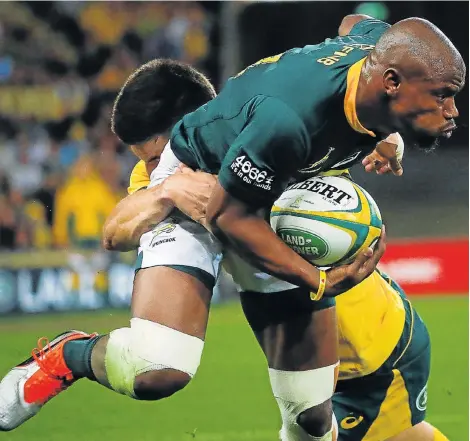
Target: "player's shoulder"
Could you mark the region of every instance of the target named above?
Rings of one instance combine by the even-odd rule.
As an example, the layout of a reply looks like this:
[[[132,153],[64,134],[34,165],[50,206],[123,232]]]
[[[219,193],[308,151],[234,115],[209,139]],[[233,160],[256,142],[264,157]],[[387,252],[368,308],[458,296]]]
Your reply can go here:
[[[132,194],[137,191],[143,188],[147,187],[150,181],[146,168],[145,161],[139,161],[134,167],[131,173],[130,177],[128,190],[128,194]]]
[[[293,55],[297,53],[313,56],[320,65],[342,65],[347,66],[368,55],[384,32],[390,28],[390,24],[377,19],[365,19],[355,24],[351,29],[348,35],[329,38],[318,44],[314,45],[308,45],[300,49],[293,49],[287,52]]]
[[[374,19],[365,19],[355,24],[351,29],[348,35],[342,36],[337,36],[334,38],[328,38],[322,43],[316,46],[317,52],[331,52],[331,48],[344,53],[353,53],[362,57],[367,55],[375,46],[375,45],[385,31],[391,27],[391,25],[380,20]],[[337,54],[341,59],[345,56],[341,54]],[[344,59],[345,62],[350,60]]]
[[[351,36],[359,36],[373,38],[379,38],[385,31],[391,27],[390,24],[380,20],[371,18],[360,21],[354,25],[348,35]]]

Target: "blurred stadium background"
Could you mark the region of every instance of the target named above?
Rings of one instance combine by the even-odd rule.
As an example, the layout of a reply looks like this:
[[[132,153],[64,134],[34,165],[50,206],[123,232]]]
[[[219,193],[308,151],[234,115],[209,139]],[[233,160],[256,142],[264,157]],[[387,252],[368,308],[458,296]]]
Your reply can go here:
[[[42,334],[50,336],[67,328],[105,331],[125,324],[132,285],[134,253],[107,253],[100,249],[101,225],[118,200],[125,195],[129,174],[136,160],[109,132],[110,109],[117,91],[136,66],[155,57],[179,58],[202,69],[218,87],[226,78],[259,59],[296,46],[315,43],[335,34],[343,16],[355,11],[393,22],[409,16],[423,16],[438,25],[460,50],[468,66],[468,2],[98,2],[0,2],[0,333],[3,345],[0,375],[23,358]],[[366,176],[358,166],[352,173],[377,201],[387,224],[389,246],[381,266],[403,285],[430,328],[433,344],[433,367],[428,406],[430,419],[454,441],[468,441],[468,87],[456,99],[461,114],[459,129],[438,151],[428,154],[406,151],[403,178]],[[170,401],[154,404],[132,402],[89,384],[81,384],[46,407],[42,416],[13,433],[1,435],[1,439],[19,441],[129,439],[169,441],[275,440],[279,420],[275,403],[271,397],[264,362],[238,306],[229,280],[223,277],[217,291],[203,363],[196,381]]]

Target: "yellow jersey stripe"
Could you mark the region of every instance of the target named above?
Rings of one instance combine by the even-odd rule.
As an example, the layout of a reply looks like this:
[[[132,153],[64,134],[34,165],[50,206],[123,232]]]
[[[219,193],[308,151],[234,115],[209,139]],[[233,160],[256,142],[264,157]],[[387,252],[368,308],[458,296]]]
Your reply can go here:
[[[145,187],[149,185],[150,179],[146,169],[145,161],[139,161],[134,167],[131,174],[130,179],[128,190],[128,194],[132,194],[138,190]]]

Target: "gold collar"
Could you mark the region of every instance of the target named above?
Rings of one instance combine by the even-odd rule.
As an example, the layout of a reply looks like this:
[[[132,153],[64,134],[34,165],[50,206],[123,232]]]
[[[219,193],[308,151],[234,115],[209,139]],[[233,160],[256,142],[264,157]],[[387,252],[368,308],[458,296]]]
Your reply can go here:
[[[358,118],[356,111],[356,97],[360,76],[362,66],[366,58],[363,58],[351,66],[348,71],[347,78],[347,87],[344,102],[344,111],[349,125],[356,131],[363,134],[367,134],[373,137],[377,136],[372,132],[363,127]]]

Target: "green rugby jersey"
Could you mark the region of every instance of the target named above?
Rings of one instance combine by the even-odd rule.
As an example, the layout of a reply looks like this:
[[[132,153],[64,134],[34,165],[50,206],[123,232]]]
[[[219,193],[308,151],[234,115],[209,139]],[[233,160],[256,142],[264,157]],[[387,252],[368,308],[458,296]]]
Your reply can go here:
[[[354,26],[348,36],[328,39],[320,44],[291,49],[281,54],[261,60],[229,80],[217,97],[180,120],[173,129],[171,137],[171,148],[179,160],[191,167],[218,175],[219,181],[227,192],[247,203],[264,206],[271,204],[293,179],[307,178],[326,170],[347,168],[370,152],[377,141],[373,134],[362,127],[357,118],[355,110],[356,90],[363,61],[380,37],[390,25],[378,20],[364,20]]]

